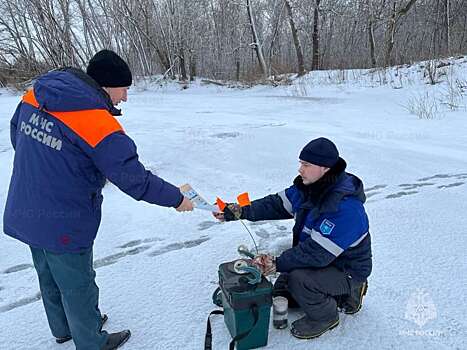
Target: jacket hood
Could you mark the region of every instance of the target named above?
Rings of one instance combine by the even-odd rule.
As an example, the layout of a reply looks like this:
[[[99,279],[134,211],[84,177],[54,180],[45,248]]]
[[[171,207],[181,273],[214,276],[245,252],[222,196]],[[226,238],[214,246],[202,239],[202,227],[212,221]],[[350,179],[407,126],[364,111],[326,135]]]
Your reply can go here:
[[[345,196],[350,195],[357,197],[363,204],[366,200],[366,198],[362,181],[355,175],[349,173],[345,173],[345,175],[340,182],[336,183],[336,186],[334,187],[334,191],[344,194]]]
[[[34,95],[40,107],[52,112],[65,112],[96,109],[104,109],[108,110],[114,115],[119,115],[119,110],[114,108],[107,93],[90,77],[80,70],[73,68],[63,68],[65,69],[51,71],[39,77],[34,84]]]

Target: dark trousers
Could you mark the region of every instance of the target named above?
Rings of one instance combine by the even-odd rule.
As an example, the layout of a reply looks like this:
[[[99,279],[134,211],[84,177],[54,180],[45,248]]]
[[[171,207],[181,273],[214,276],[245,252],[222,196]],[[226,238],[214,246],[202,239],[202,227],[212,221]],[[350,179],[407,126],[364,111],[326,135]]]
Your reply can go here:
[[[34,265],[38,275],[42,298],[48,321],[53,336],[58,337],[72,336],[77,350],[100,350],[107,341],[108,333],[101,331],[101,314],[98,307],[99,290],[95,282],[95,272],[93,268],[93,259],[92,248],[83,252],[74,254],[69,253],[57,254],[41,249],[30,247],[32,254]]]
[[[352,282],[348,275],[340,270],[332,266],[318,269],[300,269],[294,270],[289,273],[280,275],[275,285],[275,290],[286,290],[293,297],[292,306],[295,301],[312,321],[329,321],[338,317],[337,303],[336,299],[343,295],[349,295],[352,287]],[[276,292],[277,296],[282,293]]]

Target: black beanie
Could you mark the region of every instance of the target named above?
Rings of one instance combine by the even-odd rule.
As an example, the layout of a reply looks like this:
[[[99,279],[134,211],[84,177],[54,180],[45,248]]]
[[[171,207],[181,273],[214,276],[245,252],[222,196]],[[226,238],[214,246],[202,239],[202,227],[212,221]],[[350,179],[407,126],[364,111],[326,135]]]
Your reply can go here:
[[[114,52],[110,50],[102,50],[95,54],[90,61],[86,73],[90,76],[102,87],[129,87],[132,83],[132,75],[128,64],[119,56]]]
[[[302,150],[299,156],[299,159],[315,165],[331,168],[336,164],[339,158],[339,154],[337,148],[333,142],[326,138],[321,137],[313,140],[308,143]]]

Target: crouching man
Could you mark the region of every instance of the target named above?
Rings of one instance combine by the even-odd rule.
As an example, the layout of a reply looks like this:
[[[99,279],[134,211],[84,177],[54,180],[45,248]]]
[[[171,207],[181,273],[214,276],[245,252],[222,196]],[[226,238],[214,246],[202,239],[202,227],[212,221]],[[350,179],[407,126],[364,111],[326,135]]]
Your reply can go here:
[[[346,162],[341,158],[334,143],[325,138],[318,138],[308,143],[301,152],[299,158],[300,164],[299,173],[292,186],[281,192],[253,201],[250,206],[240,207],[236,204],[228,204],[224,213],[213,214],[219,221],[230,221],[239,218],[251,221],[288,219],[295,219],[292,248],[285,250],[280,256],[260,255],[254,260],[265,275],[276,272],[281,273],[274,286],[274,296],[282,295],[289,299],[289,305],[297,305],[302,308],[306,315],[292,323],[291,332],[296,338],[307,339],[316,338],[339,324],[339,309],[348,314],[354,314],[360,310],[367,287],[367,280],[372,268],[371,245],[368,219],[363,205],[365,198],[362,181],[354,175],[345,172]]]

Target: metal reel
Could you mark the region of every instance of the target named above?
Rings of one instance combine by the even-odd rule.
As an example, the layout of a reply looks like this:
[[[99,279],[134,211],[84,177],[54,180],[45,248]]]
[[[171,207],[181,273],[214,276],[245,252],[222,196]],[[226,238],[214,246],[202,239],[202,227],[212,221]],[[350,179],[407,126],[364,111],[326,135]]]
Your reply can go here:
[[[248,262],[244,260],[240,259],[234,262],[234,264],[233,268],[236,273],[241,274],[245,274],[249,273],[247,269],[246,271],[245,268],[249,266]]]

